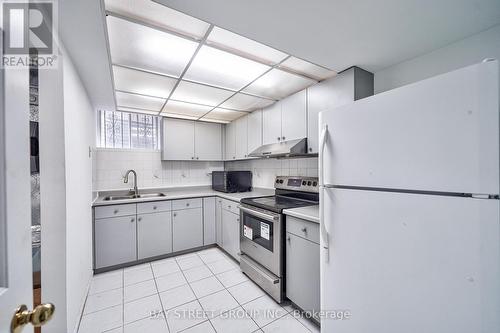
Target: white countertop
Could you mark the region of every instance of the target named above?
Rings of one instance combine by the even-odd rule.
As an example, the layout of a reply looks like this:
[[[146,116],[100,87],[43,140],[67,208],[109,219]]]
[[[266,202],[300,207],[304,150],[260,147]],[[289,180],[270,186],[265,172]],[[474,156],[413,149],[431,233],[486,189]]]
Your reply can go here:
[[[212,190],[210,186],[195,186],[191,187],[164,188],[139,190],[139,193],[157,193],[157,192],[165,194],[165,197],[143,198],[109,201],[105,201],[103,197],[110,196],[117,196],[126,194],[129,191],[105,191],[99,192],[97,197],[93,202],[93,206],[113,205],[120,204],[137,203],[155,201],[182,199],[198,197],[207,197],[216,196],[233,201],[240,202],[242,198],[246,198],[275,195],[274,189],[256,188],[249,192],[231,193],[225,193]]]
[[[296,208],[288,209],[283,210],[283,213],[287,215],[306,220],[313,222],[318,223],[320,222],[319,217],[319,205],[315,205],[313,206],[309,206]]]

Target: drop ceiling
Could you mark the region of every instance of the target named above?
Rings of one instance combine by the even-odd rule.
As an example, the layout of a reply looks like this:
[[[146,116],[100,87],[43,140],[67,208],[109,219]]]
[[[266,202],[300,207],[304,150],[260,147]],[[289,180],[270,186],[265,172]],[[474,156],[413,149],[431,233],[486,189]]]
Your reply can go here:
[[[268,106],[281,99],[336,74],[333,70],[303,60],[216,26],[174,10],[150,0],[105,0],[106,24],[110,59],[112,66],[116,110],[155,114],[170,117],[227,123],[257,109]]]

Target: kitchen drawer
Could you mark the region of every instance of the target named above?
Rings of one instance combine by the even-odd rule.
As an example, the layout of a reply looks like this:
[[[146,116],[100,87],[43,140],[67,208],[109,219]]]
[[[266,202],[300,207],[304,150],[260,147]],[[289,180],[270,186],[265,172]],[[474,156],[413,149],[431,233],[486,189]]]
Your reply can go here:
[[[172,201],[172,210],[177,210],[195,208],[201,208],[202,206],[202,198],[196,198],[192,199],[176,200]]]
[[[239,204],[240,203],[225,199],[222,199],[222,209],[224,209],[233,213],[239,215],[240,211],[239,210]]]
[[[314,222],[307,221],[290,216],[287,215],[286,220],[286,231],[293,234],[311,241],[318,244],[320,243],[320,239],[319,224]]]
[[[101,219],[103,218],[114,217],[132,215],[136,215],[136,204],[125,204],[121,205],[115,205],[95,207],[95,219]]]
[[[164,212],[171,211],[172,209],[172,202],[170,201],[158,201],[154,202],[149,202],[141,203],[137,204],[137,214],[153,213],[158,212]]]

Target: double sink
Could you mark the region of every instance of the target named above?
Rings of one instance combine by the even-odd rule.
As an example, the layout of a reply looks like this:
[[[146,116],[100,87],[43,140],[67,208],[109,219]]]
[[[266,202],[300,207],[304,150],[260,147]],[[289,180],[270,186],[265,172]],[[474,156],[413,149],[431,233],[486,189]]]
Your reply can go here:
[[[105,201],[112,201],[125,200],[137,199],[154,198],[159,197],[163,197],[167,196],[163,193],[161,193],[157,192],[159,193],[155,193],[135,194],[123,195],[111,196],[107,196],[102,199]]]

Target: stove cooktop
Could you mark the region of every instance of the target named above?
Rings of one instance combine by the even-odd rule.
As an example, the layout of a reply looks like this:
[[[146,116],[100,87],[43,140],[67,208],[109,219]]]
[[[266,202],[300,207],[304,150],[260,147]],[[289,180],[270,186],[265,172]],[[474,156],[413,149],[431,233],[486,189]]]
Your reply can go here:
[[[271,196],[252,198],[248,198],[242,199],[241,203],[272,211],[277,213],[281,213],[285,209],[295,208],[309,206],[318,204],[317,202],[292,198],[284,196],[274,195],[276,196]]]

